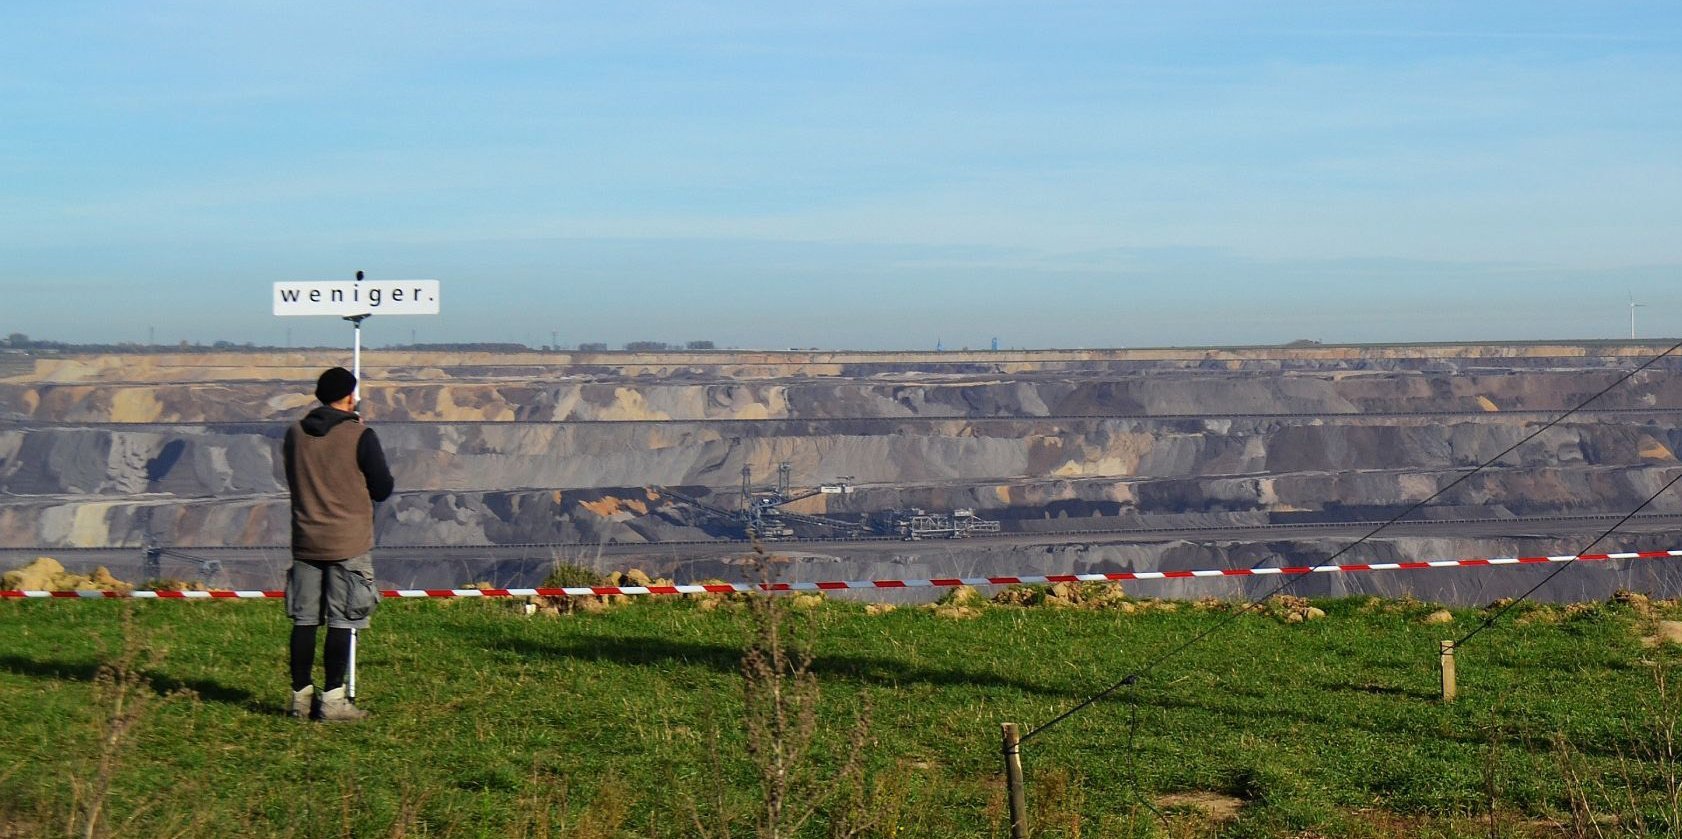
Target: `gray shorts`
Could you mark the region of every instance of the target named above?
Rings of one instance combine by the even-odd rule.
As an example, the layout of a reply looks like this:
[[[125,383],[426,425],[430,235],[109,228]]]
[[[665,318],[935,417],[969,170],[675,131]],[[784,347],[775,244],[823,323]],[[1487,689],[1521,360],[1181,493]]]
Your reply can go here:
[[[287,576],[285,592],[287,614],[296,626],[318,626],[324,623],[331,628],[368,628],[370,617],[379,604],[380,594],[375,585],[371,553],[340,561],[294,560]]]

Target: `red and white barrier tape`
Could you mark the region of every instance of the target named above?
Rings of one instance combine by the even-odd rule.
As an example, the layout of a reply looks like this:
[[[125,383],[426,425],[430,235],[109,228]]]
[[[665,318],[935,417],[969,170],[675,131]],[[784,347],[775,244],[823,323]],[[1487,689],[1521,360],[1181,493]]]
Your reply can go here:
[[[722,594],[757,591],[784,592],[1069,583],[1302,574],[1436,569],[1560,563],[1576,560],[1601,561],[1682,557],[1682,550],[1619,553],[1330,565],[1048,575],[1030,575],[918,579],[771,583],[727,583],[676,585],[539,588],[396,589],[380,591],[384,598],[441,598],[563,596]],[[58,591],[33,590],[0,590],[0,598],[162,599],[283,599],[284,591],[254,590],[221,590],[197,591],[143,590],[124,592],[92,590]]]

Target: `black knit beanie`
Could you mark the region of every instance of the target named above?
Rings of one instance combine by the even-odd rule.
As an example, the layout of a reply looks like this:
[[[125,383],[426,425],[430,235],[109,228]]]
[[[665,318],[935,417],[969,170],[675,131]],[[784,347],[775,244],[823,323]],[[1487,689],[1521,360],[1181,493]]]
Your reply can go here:
[[[335,367],[327,370],[319,377],[315,392],[316,398],[324,404],[330,404],[354,393],[357,385],[357,380],[351,372],[341,367]]]

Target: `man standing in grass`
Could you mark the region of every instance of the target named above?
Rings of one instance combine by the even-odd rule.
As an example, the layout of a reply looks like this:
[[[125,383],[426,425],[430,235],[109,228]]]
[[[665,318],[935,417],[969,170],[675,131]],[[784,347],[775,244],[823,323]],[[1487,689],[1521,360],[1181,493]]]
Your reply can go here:
[[[293,563],[286,581],[286,608],[293,625],[290,640],[291,716],[332,721],[359,720],[368,713],[355,707],[347,693],[345,679],[352,649],[353,630],[366,628],[381,596],[375,586],[371,554],[374,543],[373,504],[390,496],[394,483],[378,440],[356,412],[356,377],[340,366],[321,373],[314,394],[322,404],[288,429],[283,446],[284,465],[291,501]],[[325,689],[318,699],[312,680],[317,629],[324,621],[328,627],[324,656]]]

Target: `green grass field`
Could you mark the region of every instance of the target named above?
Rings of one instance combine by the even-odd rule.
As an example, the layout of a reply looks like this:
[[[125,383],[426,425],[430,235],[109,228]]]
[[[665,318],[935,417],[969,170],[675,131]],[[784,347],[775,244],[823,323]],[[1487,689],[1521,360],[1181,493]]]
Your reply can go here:
[[[284,717],[286,620],[278,602],[5,601],[0,610],[0,836],[86,834],[90,803],[102,805],[94,832],[141,836],[719,836],[752,836],[764,799],[744,733],[742,654],[754,628],[750,610],[737,604],[710,610],[697,601],[644,600],[590,615],[525,616],[510,602],[387,601],[360,646],[360,703],[376,716],[349,726],[302,723]],[[1035,737],[1023,748],[1035,836],[1479,836],[1677,835],[1675,760],[1663,756],[1679,703],[1658,681],[1678,658],[1676,648],[1642,642],[1664,611],[1617,604],[1513,613],[1458,654],[1460,701],[1438,702],[1437,642],[1475,627],[1479,612],[1457,612],[1454,625],[1425,625],[1430,606],[1345,600],[1317,602],[1328,617],[1294,625],[1264,614],[1246,614],[1125,690]],[[999,724],[1034,728],[1226,614],[1190,608],[1099,611],[991,606],[967,620],[909,607],[874,616],[858,603],[831,602],[787,617],[786,626],[812,637],[818,700],[815,748],[802,766],[814,783],[791,794],[791,810],[831,792],[798,836],[1006,836]],[[122,680],[100,679],[101,665],[125,657],[124,610],[133,610],[128,640],[153,649],[141,688],[116,715],[133,726],[102,746]],[[856,715],[870,707],[861,780],[839,778]],[[1174,794],[1219,794],[1239,808],[1234,817],[1209,816]]]

